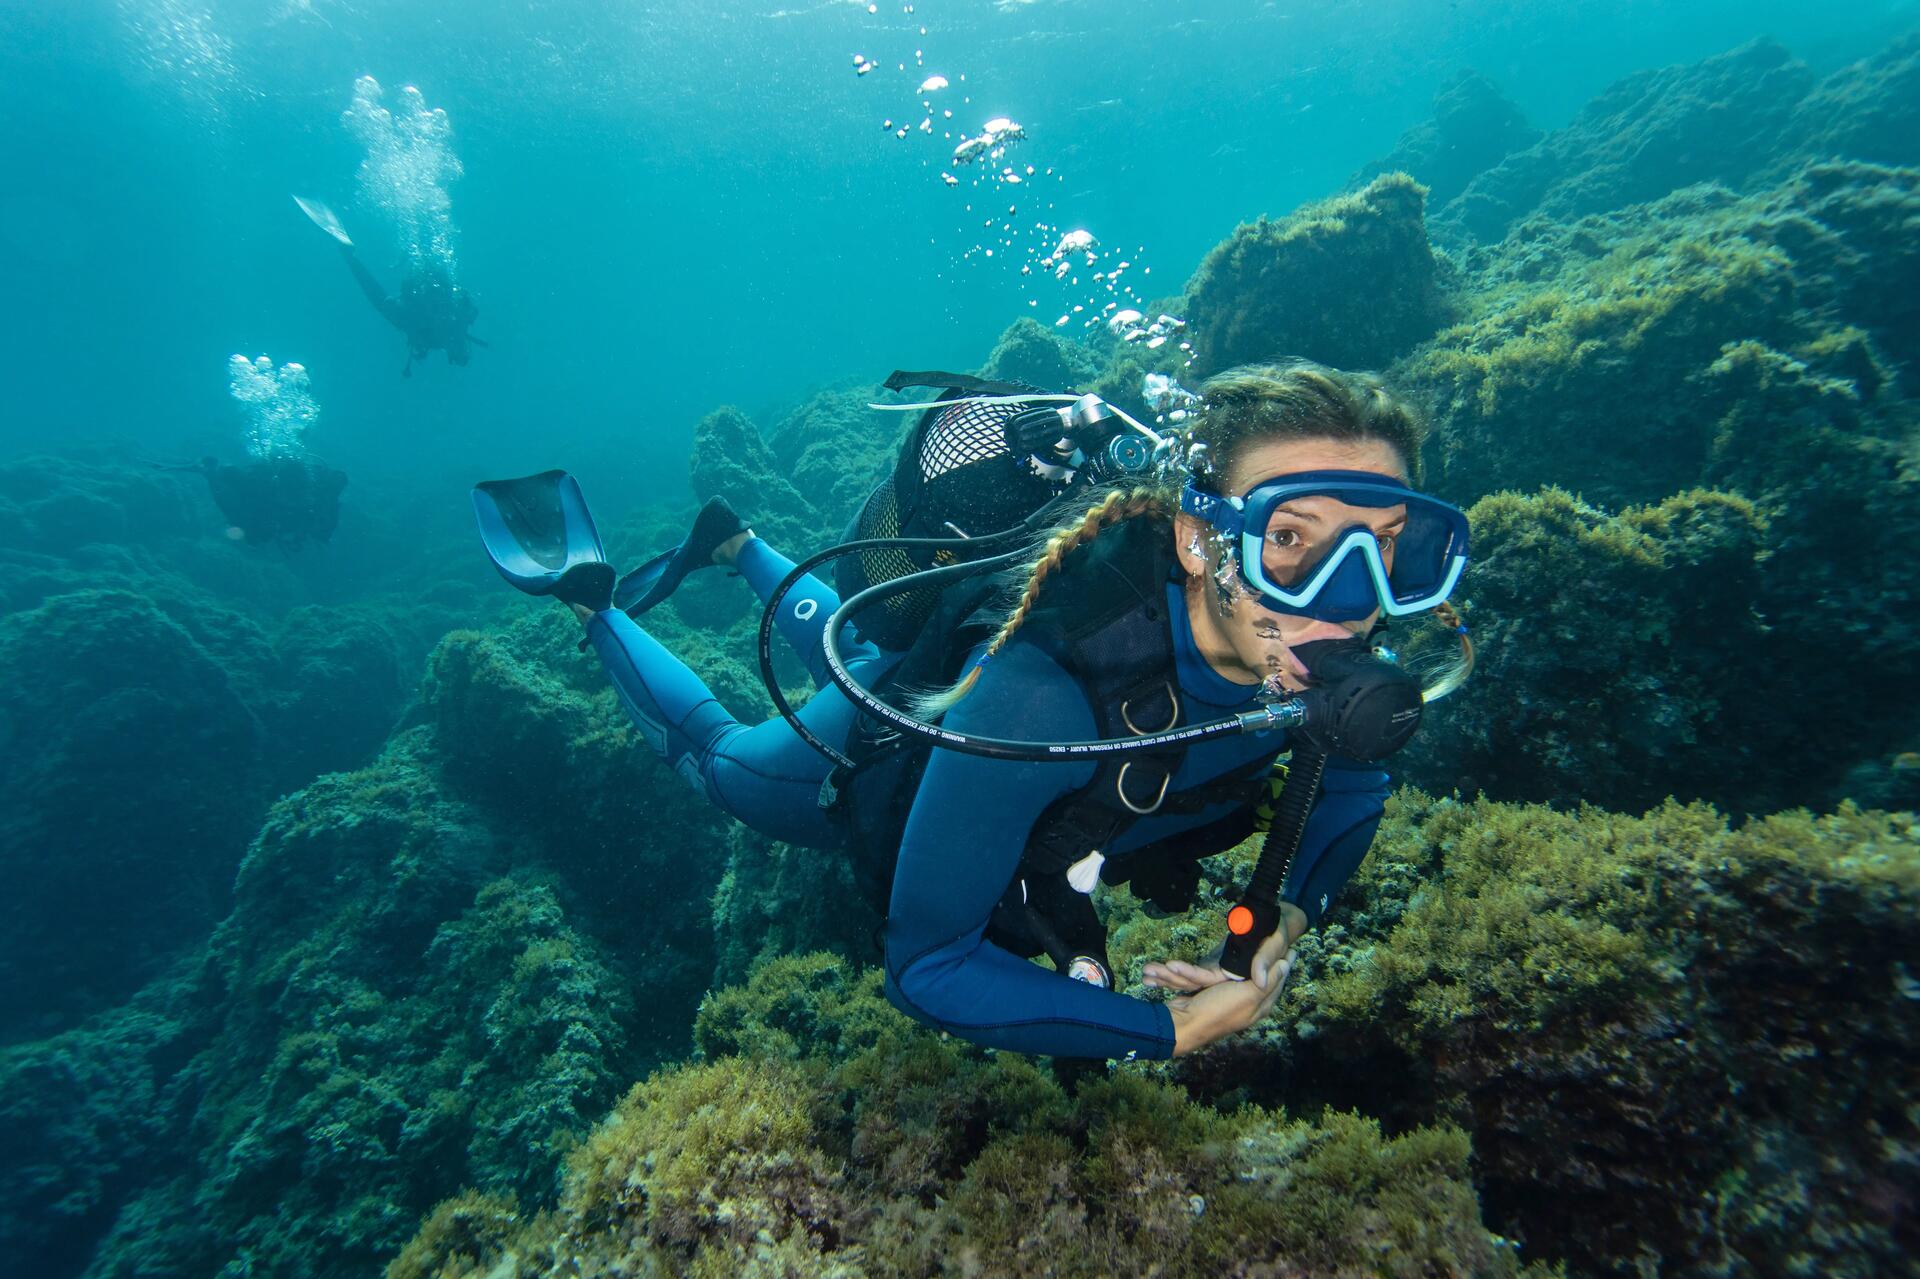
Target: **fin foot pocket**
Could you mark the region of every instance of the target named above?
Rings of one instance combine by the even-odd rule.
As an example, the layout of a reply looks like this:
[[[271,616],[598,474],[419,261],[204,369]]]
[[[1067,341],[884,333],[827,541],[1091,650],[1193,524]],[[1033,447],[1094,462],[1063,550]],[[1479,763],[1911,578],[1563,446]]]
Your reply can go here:
[[[656,556],[620,579],[614,598],[615,605],[637,618],[668,598],[688,573],[713,565],[714,551],[731,538],[747,531],[749,527],[724,498],[716,496],[704,505],[682,543],[673,549]]]

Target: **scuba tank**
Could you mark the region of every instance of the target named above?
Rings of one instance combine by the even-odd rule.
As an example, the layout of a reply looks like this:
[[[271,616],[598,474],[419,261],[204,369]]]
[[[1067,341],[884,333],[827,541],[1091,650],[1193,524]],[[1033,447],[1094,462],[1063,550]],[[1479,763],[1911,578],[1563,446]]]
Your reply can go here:
[[[936,372],[895,372],[884,384],[888,390],[934,386],[944,393],[933,403],[877,407],[923,413],[900,449],[893,467],[872,490],[841,541],[845,543],[906,539],[950,542],[947,546],[876,545],[841,556],[835,568],[835,588],[843,600],[906,575],[979,559],[963,542],[973,539],[983,551],[994,544],[992,536],[1013,528],[1026,532],[1033,517],[1071,489],[1148,473],[1166,454],[1163,439],[1094,395],[1049,394],[1031,386]],[[929,586],[882,598],[852,621],[858,638],[894,652],[908,649],[939,603],[940,587]]]

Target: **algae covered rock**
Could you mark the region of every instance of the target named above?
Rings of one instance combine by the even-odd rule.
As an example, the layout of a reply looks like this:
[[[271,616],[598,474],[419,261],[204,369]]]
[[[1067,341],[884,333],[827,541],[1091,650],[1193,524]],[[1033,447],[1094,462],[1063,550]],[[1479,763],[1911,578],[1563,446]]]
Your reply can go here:
[[[47,1274],[81,1273],[124,1198],[150,1180],[152,1166],[165,1161],[181,1142],[180,1123],[168,1087],[183,1057],[192,1051],[194,1014],[162,986],[69,1032],[0,1050],[0,1149],[10,1153],[0,1166],[0,1242],[7,1256]]]
[[[1436,223],[1453,224],[1477,240],[1499,241],[1518,220],[1533,214],[1562,222],[1655,199],[1675,189],[1705,181],[1744,182],[1774,159],[1795,107],[1814,85],[1812,73],[1779,44],[1763,38],[1695,64],[1637,73],[1610,85],[1569,122],[1475,178],[1461,195],[1436,216]]]
[[[574,650],[567,619],[543,611],[493,635],[454,633],[435,654],[414,727],[397,734],[374,767],[323,778],[275,805],[240,869],[230,913],[201,964],[181,974],[174,1000],[194,1014],[145,1084],[175,1157],[156,1168],[123,1172],[97,1157],[99,1192],[68,1191],[100,1237],[99,1274],[208,1274],[242,1257],[279,1275],[351,1273],[395,1252],[421,1211],[465,1183],[535,1205],[552,1201],[561,1160],[636,1073],[682,1047],[714,958],[708,901],[726,861],[710,809],[635,738],[597,671]],[[99,1037],[75,1044],[93,1074],[119,1068],[111,1041]],[[21,1080],[37,1058],[18,1058]]]
[[[1361,168],[1348,183],[1356,188],[1385,173],[1404,172],[1428,188],[1428,207],[1442,210],[1475,178],[1511,154],[1535,143],[1541,131],[1529,124],[1521,110],[1489,78],[1477,72],[1464,71],[1442,86],[1436,94],[1430,119],[1404,133],[1389,154]]]
[[[1443,490],[1460,497],[1565,483],[1598,509],[1650,508],[1703,487],[1751,501],[1760,530],[1751,567],[1736,574],[1745,602],[1709,588],[1716,624],[1650,636],[1645,651],[1603,610],[1550,639],[1575,669],[1619,643],[1618,680],[1648,688],[1671,675],[1663,655],[1684,652],[1695,670],[1595,739],[1633,759],[1651,735],[1654,755],[1681,765],[1643,773],[1637,795],[1616,789],[1635,764],[1617,768],[1594,755],[1595,792],[1567,768],[1564,787],[1522,780],[1510,796],[1643,806],[1664,786],[1685,797],[1709,796],[1739,812],[1838,800],[1854,764],[1902,749],[1919,702],[1910,602],[1920,596],[1912,559],[1898,550],[1920,534],[1920,484],[1911,462],[1912,411],[1890,355],[1920,343],[1912,302],[1866,264],[1897,268],[1906,261],[1917,174],[1847,163],[1816,166],[1754,197],[1702,185],[1649,204],[1564,225],[1529,222],[1529,231],[1478,257],[1459,298],[1466,315],[1393,370],[1435,405],[1430,462]],[[1535,626],[1520,653],[1484,646],[1490,674],[1435,717],[1456,729],[1478,716],[1514,735],[1499,756],[1525,771],[1566,756],[1561,741],[1514,731],[1589,701],[1536,660],[1549,633]],[[1502,598],[1501,614],[1547,611],[1575,624],[1578,611],[1554,607],[1585,571],[1572,560],[1536,560],[1536,577]],[[1418,748],[1422,781],[1472,789],[1479,762],[1454,772],[1424,770],[1449,751],[1504,767],[1489,754],[1443,732]],[[1791,668],[1795,695],[1822,713],[1793,716],[1760,692]],[[1649,625],[1651,601],[1666,591],[1648,576],[1650,595],[1617,611]],[[1511,557],[1516,527],[1509,520],[1486,549]],[[1690,581],[1682,559],[1662,558],[1659,578]],[[1705,617],[1671,594],[1678,616]],[[1614,684],[1593,668],[1595,694]]]
[[[625,1030],[632,1020],[629,989],[599,946],[582,934],[552,878],[508,868],[508,855],[474,810],[447,796],[417,729],[366,771],[327,778],[277,805],[241,872],[233,913],[181,995],[203,1023],[160,1087],[174,1098],[180,1156],[114,1203],[95,1271],[105,1275],[216,1273],[236,1256],[286,1276],[336,1274],[393,1254],[417,1212],[462,1182],[542,1198],[563,1154],[617,1093],[617,1080],[641,1061]]]
[[[1729,342],[1756,339],[1788,346],[1803,330],[1795,314],[1800,284],[1791,255],[1748,234],[1760,211],[1712,188],[1702,188],[1618,217],[1591,218],[1504,250],[1462,296],[1464,320],[1438,334],[1395,371],[1403,381],[1425,392],[1435,406],[1435,441],[1429,452],[1437,485],[1462,496],[1568,481],[1583,497],[1610,506],[1652,501],[1708,480],[1714,429],[1699,411],[1697,382]]]
[[[1674,1274],[1760,1273],[1740,1258],[1766,1255],[1801,1273],[1867,1275],[1897,1272],[1914,1240],[1906,1204],[1918,1189],[1909,1153],[1920,1143],[1912,972],[1920,957],[1920,831],[1911,814],[1864,813],[1849,805],[1827,818],[1794,812],[1732,828],[1708,806],[1668,803],[1638,818],[1591,809],[1564,814],[1536,806],[1438,801],[1409,790],[1395,796],[1371,854],[1320,933],[1308,937],[1278,1018],[1251,1034],[1175,1063],[1171,1073],[1205,1095],[1365,1108],[1393,1128],[1447,1120],[1469,1132],[1488,1221],[1537,1256],[1565,1259],[1577,1273],[1628,1273],[1650,1264]]]
[[[740,989],[719,992],[700,1018],[708,1062],[663,1071],[640,1083],[572,1158],[569,1183],[558,1210],[534,1218],[469,1194],[440,1206],[389,1271],[390,1277],[617,1273],[897,1275],[990,1274],[1065,1276],[1242,1273],[1518,1275],[1515,1251],[1480,1226],[1465,1136],[1443,1125],[1387,1137],[1371,1119],[1335,1114],[1307,1123],[1253,1107],[1226,1113],[1190,1102],[1177,1088],[1132,1074],[1084,1080],[1074,1094],[1014,1055],[990,1054],[930,1035],[884,1004],[876,972],[849,976],[827,955],[771,962]]]
[[[1854,382],[1863,399],[1873,399],[1892,379],[1884,368],[1875,367],[1875,354],[1883,351],[1911,392],[1912,363],[1920,354],[1920,299],[1906,284],[1920,268],[1920,170],[1847,162],[1814,164],[1794,174],[1768,197],[1767,214],[1753,234],[1779,244],[1793,255],[1811,306],[1840,315],[1871,337],[1870,344],[1851,336],[1846,325],[1823,324],[1815,342],[1831,347],[1854,347],[1830,371]]]
[[[737,510],[751,512],[756,530],[776,546],[804,545],[810,536],[811,505],[792,485],[756,426],[737,409],[723,408],[706,415],[696,427],[692,467],[694,490],[702,496],[724,495]]]
[[[1433,333],[1445,315],[1424,223],[1426,189],[1405,174],[1388,174],[1352,194],[1303,206],[1282,220],[1262,219],[1242,226],[1209,253],[1188,283],[1183,305],[1193,347],[1194,377],[1203,377],[1236,365],[1297,356],[1344,368],[1373,368],[1387,364]]]
[[[1749,500],[1701,489],[1611,516],[1558,489],[1531,495],[1499,494],[1469,508],[1476,549],[1463,589],[1479,657],[1474,677],[1463,690],[1432,707],[1412,745],[1392,763],[1396,776],[1430,789],[1637,811],[1671,794],[1704,797],[1736,811],[1765,811],[1810,797],[1797,771],[1807,725],[1783,717],[1753,690],[1766,678],[1773,642],[1753,606],[1759,594],[1767,523]],[[1453,655],[1451,635],[1430,641],[1424,634],[1406,649],[1419,662]]]
[[[1790,162],[1821,161],[1840,155],[1854,160],[1903,165],[1920,164],[1920,32],[1910,32],[1882,50],[1832,73],[1797,104],[1786,129]]]
[[[64,1027],[129,995],[223,915],[233,866],[267,798],[263,727],[217,656],[146,598],[126,591],[98,590],[52,597],[40,607],[0,618],[0,862],[10,886],[0,910],[0,1036],[13,1039],[30,1030]]]
[[[888,394],[880,386],[862,386],[852,389],[817,393],[784,417],[770,439],[776,457],[808,504],[810,536],[800,545],[780,548],[794,558],[838,540],[880,478],[891,471],[900,434],[917,415],[877,411],[869,406],[886,400]]]
[[[1063,392],[1083,388],[1097,376],[1101,366],[1098,357],[1084,345],[1062,337],[1028,317],[1021,317],[1001,334],[981,371],[981,376],[988,379],[1024,383],[1050,392]]]

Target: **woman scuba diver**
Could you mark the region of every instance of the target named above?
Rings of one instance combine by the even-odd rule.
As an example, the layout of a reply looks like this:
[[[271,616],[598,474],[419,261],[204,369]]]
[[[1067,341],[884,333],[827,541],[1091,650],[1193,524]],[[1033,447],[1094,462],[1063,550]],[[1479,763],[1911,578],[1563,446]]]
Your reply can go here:
[[[1100,488],[1073,482],[1088,453],[1022,456],[1015,418],[997,418],[996,445],[1059,486],[1043,517],[1051,529],[931,542],[872,539],[829,551],[943,548],[904,566],[947,565],[864,589],[847,601],[766,544],[718,498],[705,506],[685,542],[620,583],[629,610],[614,608],[615,582],[572,479],[558,472],[476,488],[481,528],[498,568],[522,590],[561,597],[581,618],[632,720],[655,751],[725,812],[768,836],[805,846],[849,849],[884,906],[887,997],[919,1021],[988,1046],[1075,1058],[1160,1058],[1185,1053],[1253,1024],[1271,1009],[1291,969],[1293,942],[1322,916],[1369,848],[1389,787],[1379,765],[1417,726],[1423,690],[1367,642],[1383,619],[1434,610],[1461,635],[1462,658],[1424,697],[1450,692],[1472,665],[1464,628],[1445,603],[1467,559],[1467,526],[1460,511],[1417,492],[1423,425],[1377,378],[1304,363],[1236,369],[1205,382],[1176,445],[1125,419],[1153,444],[1154,465]],[[706,564],[733,566],[769,607],[762,638],[774,627],[801,657],[819,692],[797,713],[751,726],[734,721],[697,677],[633,620]],[[1197,860],[1245,840],[1262,799],[1278,810],[1251,887],[1232,912],[1221,963],[1148,963],[1144,983],[1175,993],[1162,1003],[1115,992],[1090,894],[1096,882],[1126,883],[1154,909],[1186,909],[1199,875]],[[848,615],[917,586],[925,607],[906,630],[848,624]],[[1014,602],[982,608],[984,573],[998,570]],[[1277,804],[1268,780],[1277,755],[1292,750],[1292,772]],[[1148,456],[1131,437],[1113,455]],[[975,395],[950,405],[1008,403]]]

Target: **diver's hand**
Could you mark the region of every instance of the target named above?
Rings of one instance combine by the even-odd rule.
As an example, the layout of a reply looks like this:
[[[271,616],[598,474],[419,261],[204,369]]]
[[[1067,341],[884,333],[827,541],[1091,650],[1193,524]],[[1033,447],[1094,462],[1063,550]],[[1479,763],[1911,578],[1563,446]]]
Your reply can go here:
[[[1217,964],[1196,964],[1183,961],[1149,962],[1143,969],[1143,985],[1190,993],[1225,981],[1236,980]],[[1282,926],[1256,951],[1249,974],[1254,984],[1264,990],[1272,968],[1281,958],[1290,954],[1293,944],[1307,931],[1308,921],[1303,911],[1291,903],[1281,902]]]
[[[1270,1012],[1281,993],[1293,966],[1293,952],[1289,949],[1265,966],[1269,981],[1265,989],[1253,982],[1224,979],[1206,986],[1194,994],[1177,997],[1168,1003],[1175,1030],[1174,1056],[1184,1055],[1252,1025]],[[1281,941],[1278,934],[1267,945]]]
[[[1194,993],[1222,983],[1239,981],[1218,964],[1198,964],[1175,960],[1149,963],[1143,967],[1143,985],[1186,993]],[[1263,992],[1268,987],[1274,968],[1291,954],[1293,935],[1290,930],[1282,928],[1269,937],[1256,952],[1249,970],[1250,983]]]

